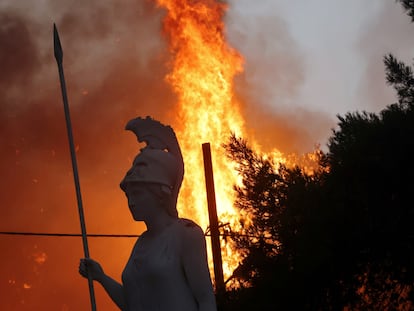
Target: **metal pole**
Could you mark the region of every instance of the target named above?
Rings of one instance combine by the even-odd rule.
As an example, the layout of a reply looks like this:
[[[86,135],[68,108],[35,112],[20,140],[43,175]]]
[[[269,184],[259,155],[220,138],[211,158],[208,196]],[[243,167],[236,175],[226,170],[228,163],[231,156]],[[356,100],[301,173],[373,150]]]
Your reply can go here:
[[[89,258],[89,252],[85,222],[83,208],[80,186],[78,170],[73,136],[67,94],[65,81],[63,67],[63,52],[60,41],[58,32],[55,23],[54,25],[54,54],[57,62],[58,68],[65,115],[67,131],[71,156],[74,179],[80,223],[82,236],[84,254],[85,258]],[[96,311],[96,306],[94,290],[93,285],[93,281],[90,275],[88,275],[88,281],[91,304],[92,311]]]
[[[218,219],[216,205],[213,171],[211,157],[211,149],[209,143],[203,143],[202,146],[204,163],[205,179],[206,184],[207,198],[209,217],[211,237],[212,253],[213,257],[214,269],[216,291],[219,295],[225,291],[224,277],[223,275],[222,260],[220,243],[219,234],[218,223]]]

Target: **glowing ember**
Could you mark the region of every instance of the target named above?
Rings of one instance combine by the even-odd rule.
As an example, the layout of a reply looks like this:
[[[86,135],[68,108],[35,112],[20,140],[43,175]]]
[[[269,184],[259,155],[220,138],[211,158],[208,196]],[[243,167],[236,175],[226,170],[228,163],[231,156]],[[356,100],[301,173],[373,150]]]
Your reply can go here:
[[[30,284],[26,283],[24,283],[23,286],[24,289],[31,289],[32,287]]]
[[[47,254],[44,252],[37,252],[32,255],[33,256],[33,260],[39,265],[41,265],[45,263],[47,259]]]

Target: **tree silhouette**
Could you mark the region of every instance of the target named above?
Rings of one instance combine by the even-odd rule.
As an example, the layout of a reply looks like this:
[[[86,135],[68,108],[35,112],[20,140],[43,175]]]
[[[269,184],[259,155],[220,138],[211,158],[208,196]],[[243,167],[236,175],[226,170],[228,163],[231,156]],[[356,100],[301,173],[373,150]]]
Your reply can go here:
[[[320,154],[320,169],[310,175],[298,167],[289,168],[259,156],[242,139],[232,136],[225,146],[228,154],[235,162],[243,181],[235,190],[237,194],[236,205],[242,213],[242,230],[233,238],[244,257],[232,278],[239,282],[240,288],[229,292],[221,305],[223,310],[293,310],[340,310],[345,307],[362,310],[414,310],[414,207],[412,194],[414,187],[414,82],[413,69],[390,55],[384,57],[387,82],[396,89],[398,102],[387,107],[378,114],[363,112],[348,113],[338,117],[338,125],[329,140],[327,154]],[[414,1],[400,1],[408,13],[413,19]]]
[[[238,249],[246,256],[234,273],[233,278],[239,281],[242,288],[230,294],[231,307],[227,306],[227,310],[245,310],[254,308],[262,310],[289,309],[296,308],[303,309],[303,306],[314,304],[313,300],[318,296],[313,293],[313,289],[319,290],[320,286],[313,286],[318,282],[325,282],[324,271],[329,257],[326,245],[329,239],[329,234],[316,228],[327,228],[324,217],[317,211],[320,198],[319,188],[321,172],[316,172],[312,175],[307,174],[298,167],[290,168],[275,163],[258,155],[250,149],[244,140],[232,136],[225,146],[230,157],[238,164],[237,169],[243,180],[242,185],[235,187],[237,198],[236,204],[242,214],[242,230],[234,238]],[[247,221],[245,215],[249,216]]]
[[[397,0],[398,3],[399,1],[402,5],[407,14],[411,17],[411,18],[414,23],[414,1],[412,0]]]
[[[414,172],[412,165],[414,146],[412,138],[414,127],[414,115],[411,106],[405,107],[401,104],[395,104],[382,111],[379,116],[365,113],[346,114],[345,118],[340,118],[339,128],[330,139],[327,161],[331,170],[326,176],[324,187],[331,207],[342,214],[342,223],[338,223],[335,239],[338,246],[334,250],[336,266],[342,266],[345,273],[338,273],[337,277],[343,284],[346,297],[352,304],[352,293],[360,291],[368,304],[375,301],[377,309],[382,309],[386,304],[395,303],[401,304],[403,299],[397,292],[400,287],[406,291],[405,285],[409,286],[413,280],[413,251],[412,247],[414,234],[412,223],[414,211],[410,189],[414,186],[411,176]],[[395,299],[382,293],[393,293]],[[360,305],[367,307],[363,300]],[[395,284],[393,288],[388,282]]]
[[[235,188],[238,198],[236,204],[242,214],[249,216],[249,221],[242,220],[242,231],[234,237],[237,247],[244,255],[244,259],[232,277],[238,280],[243,288],[229,294],[228,310],[256,308],[263,310],[294,308],[306,310],[337,310],[347,306],[365,309],[385,310],[387,306],[392,309],[399,305],[412,306],[412,283],[414,279],[414,225],[414,206],[412,202],[414,145],[414,113],[412,104],[402,104],[405,100],[400,103],[389,106],[378,115],[366,113],[349,113],[339,119],[338,128],[329,140],[329,152],[321,156],[321,169],[310,176],[298,167],[290,168],[276,164],[259,156],[248,147],[245,141],[232,136],[226,147],[230,156],[238,165],[238,170],[243,179],[242,185]]]
[[[402,62],[397,60],[393,55],[389,54],[390,55],[385,56],[384,61],[387,71],[386,76],[387,82],[393,86],[397,92],[398,97],[400,105],[412,105],[414,101],[414,77],[413,73],[412,68],[406,65]]]

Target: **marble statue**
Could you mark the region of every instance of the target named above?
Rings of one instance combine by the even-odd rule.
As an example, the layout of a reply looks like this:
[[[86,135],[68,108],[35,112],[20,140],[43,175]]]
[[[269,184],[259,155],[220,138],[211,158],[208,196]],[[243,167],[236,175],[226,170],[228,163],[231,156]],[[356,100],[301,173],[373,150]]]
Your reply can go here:
[[[79,272],[84,278],[90,273],[92,279],[100,283],[113,301],[121,310],[136,311],[216,311],[216,303],[207,262],[205,237],[201,228],[191,220],[179,218],[176,208],[177,199],[184,173],[184,165],[179,145],[172,128],[148,117],[132,119],[125,128],[134,132],[141,143],[145,141],[146,145],[135,158],[132,166],[120,184],[127,197],[129,209],[135,221],[144,221],[147,229],[136,242],[129,259],[123,271],[121,284],[106,274],[100,264],[92,259],[80,259]]]

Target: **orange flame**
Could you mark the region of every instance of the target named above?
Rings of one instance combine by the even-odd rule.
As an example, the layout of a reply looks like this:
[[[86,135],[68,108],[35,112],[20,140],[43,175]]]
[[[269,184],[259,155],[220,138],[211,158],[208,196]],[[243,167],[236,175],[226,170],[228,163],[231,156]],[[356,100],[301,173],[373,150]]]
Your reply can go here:
[[[202,154],[202,144],[209,141],[211,145],[216,194],[217,210],[219,221],[223,224],[229,224],[233,230],[240,230],[239,218],[243,217],[246,224],[249,220],[247,215],[240,216],[240,211],[234,207],[235,195],[233,185],[241,182],[233,163],[228,159],[221,144],[227,141],[231,133],[248,138],[253,149],[261,153],[261,147],[246,131],[240,105],[234,95],[234,77],[243,71],[243,58],[238,52],[227,44],[225,39],[223,17],[227,8],[225,4],[217,0],[157,0],[157,5],[168,10],[163,22],[163,30],[168,39],[170,51],[174,57],[171,66],[171,71],[166,78],[178,96],[178,119],[174,126],[181,146],[185,164],[185,176],[178,204],[180,214],[195,220],[206,230],[209,224],[207,207]],[[263,156],[288,166],[298,164],[310,172],[317,167],[317,152],[305,155],[301,158],[296,156],[285,157],[279,150],[275,149]],[[230,243],[226,244],[223,239],[221,246],[223,261],[223,270],[225,279],[230,277],[241,259],[241,255],[235,251]],[[212,271],[212,261],[210,265]]]
[[[231,132],[241,135],[243,131],[243,120],[238,103],[234,100],[233,91],[233,77],[242,71],[243,59],[239,53],[227,45],[224,36],[224,25],[222,21],[226,6],[214,0],[197,1],[183,0],[157,0],[158,4],[167,9],[167,14],[164,20],[164,32],[168,36],[170,49],[174,56],[171,73],[167,76],[167,80],[178,95],[179,104],[178,113],[179,123],[175,126],[182,150],[186,167],[185,177],[179,202],[179,209],[182,214],[196,220],[205,229],[208,225],[208,221],[201,144],[207,142],[211,143],[213,167],[215,174],[215,183],[218,213],[220,221],[234,223],[237,219],[236,212],[233,208],[234,195],[232,188],[237,179],[231,163],[227,160],[221,144],[228,139]],[[223,268],[225,277],[229,277],[237,264],[237,258],[232,254],[229,246],[223,245]]]
[[[227,6],[215,0],[196,1],[192,0],[157,0],[158,5],[166,9],[167,13],[164,20],[164,33],[168,36],[170,50],[174,57],[171,72],[166,78],[177,94],[179,103],[178,114],[179,121],[175,127],[181,146],[186,167],[185,177],[178,206],[181,214],[195,220],[205,229],[208,225],[208,219],[201,144],[209,141],[211,144],[216,193],[217,209],[220,222],[229,224],[237,229],[239,216],[233,205],[235,197],[233,186],[239,180],[231,162],[227,159],[221,144],[227,141],[231,132],[241,136],[245,135],[244,123],[239,104],[235,99],[233,91],[233,81],[235,76],[243,71],[243,57],[227,44],[224,35],[223,17]],[[237,266],[240,256],[232,250],[231,245],[222,242],[222,249],[224,277],[228,278]]]

